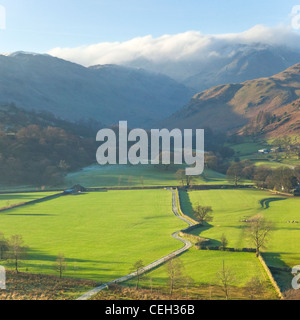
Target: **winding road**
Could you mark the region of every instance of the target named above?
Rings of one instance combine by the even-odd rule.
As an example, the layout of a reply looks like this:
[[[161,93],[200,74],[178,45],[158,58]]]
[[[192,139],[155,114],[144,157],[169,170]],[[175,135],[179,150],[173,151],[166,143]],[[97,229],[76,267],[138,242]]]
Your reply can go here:
[[[184,230],[180,230],[172,234],[172,237],[184,243],[183,247],[167,255],[160,259],[155,261],[141,269],[125,276],[112,281],[106,283],[87,292],[76,300],[88,300],[95,295],[110,285],[127,281],[137,276],[137,273],[142,274],[151,270],[173,258],[181,254],[186,251],[192,246],[191,242],[187,240],[180,237],[179,233]],[[177,195],[176,190],[172,189],[166,189],[172,192],[172,209],[175,216],[187,223],[190,227],[194,225],[194,223],[180,215],[177,205]]]

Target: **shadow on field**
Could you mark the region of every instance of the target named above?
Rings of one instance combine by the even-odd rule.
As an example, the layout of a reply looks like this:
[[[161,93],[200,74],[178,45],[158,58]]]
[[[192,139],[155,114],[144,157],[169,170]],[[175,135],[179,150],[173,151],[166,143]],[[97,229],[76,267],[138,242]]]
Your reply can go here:
[[[188,215],[188,216],[193,218],[193,207],[191,202],[189,196],[188,192],[185,190],[179,190],[180,203],[181,207],[182,210],[184,214]]]
[[[27,262],[30,263],[30,260],[35,260],[48,262],[51,261],[55,262],[57,258],[57,256],[44,253],[44,252],[34,249],[30,248]],[[86,263],[86,262],[90,263],[109,264],[124,264],[124,262],[114,261],[104,261],[96,260],[84,259],[70,258],[69,259],[67,255],[65,255],[65,261],[68,263],[72,263],[76,262],[80,263],[82,262]]]
[[[184,190],[179,190],[180,201],[182,212],[188,216],[193,218],[193,207],[188,192]],[[186,232],[192,235],[200,236],[201,238],[201,233],[213,228],[213,226],[206,222],[204,222],[203,225],[200,225],[195,228],[189,228],[191,229]],[[220,246],[220,241],[213,239],[209,239],[209,246]]]
[[[260,205],[261,203],[262,208],[267,209],[270,207],[270,203],[272,202],[285,200],[288,198],[282,198],[274,197],[270,197],[272,198],[267,198],[260,200]]]
[[[102,281],[106,282],[108,275],[106,272],[112,272],[112,265],[121,265],[126,263],[118,261],[105,261],[89,259],[69,258],[65,254],[65,260],[66,266],[65,277],[72,277],[89,279],[93,279],[97,278],[100,282]],[[55,255],[47,254],[41,251],[33,249],[30,249],[27,255],[27,259],[25,259],[20,262],[20,271],[22,272],[25,270],[30,273],[31,272],[43,274],[53,274],[58,257]],[[116,274],[112,277],[117,278],[125,275],[123,274]],[[13,263],[11,265],[13,268]]]
[[[3,215],[16,216],[54,216],[54,214],[18,214],[6,213]]]
[[[263,253],[263,256],[274,278],[278,284],[282,292],[290,289],[292,288],[291,284],[293,277],[291,273],[291,269],[285,262],[281,260],[281,256],[280,253],[274,253],[266,252],[268,253]]]

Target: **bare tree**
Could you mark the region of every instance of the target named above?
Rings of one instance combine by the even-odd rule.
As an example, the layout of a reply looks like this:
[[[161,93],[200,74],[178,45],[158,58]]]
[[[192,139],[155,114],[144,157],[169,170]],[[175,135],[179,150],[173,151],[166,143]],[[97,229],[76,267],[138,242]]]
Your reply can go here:
[[[274,225],[271,221],[266,220],[263,216],[260,215],[255,217],[250,220],[250,226],[248,231],[249,233],[249,237],[256,250],[256,256],[258,257],[262,248],[265,248],[270,234],[273,229]]]
[[[227,301],[228,300],[229,300],[230,287],[232,286],[235,281],[235,276],[233,272],[229,267],[225,267],[225,262],[223,259],[223,264],[222,268],[216,275],[217,279],[221,286],[221,288],[225,295]]]
[[[242,177],[243,166],[242,165],[240,162],[235,162],[229,167],[226,174],[229,181],[233,181],[235,186],[238,186],[239,182],[241,182],[243,178]]]
[[[194,216],[195,220],[197,220],[201,225],[204,221],[209,222],[213,220],[213,217],[209,214],[213,212],[213,210],[211,207],[205,206],[207,207],[199,205],[199,203],[197,203],[193,210],[194,212]]]
[[[170,295],[172,296],[174,288],[178,285],[183,282],[183,275],[182,273],[183,265],[180,259],[181,258],[174,258],[170,260],[169,260],[167,264],[167,270],[169,278],[168,277],[168,282],[170,289]]]
[[[263,294],[265,290],[263,282],[257,277],[253,277],[246,285],[245,290],[246,292],[252,300],[259,296]]]
[[[228,244],[228,241],[224,233],[223,233],[221,238],[221,242],[220,240],[221,244],[220,249],[224,251]]]
[[[188,175],[186,175],[185,169],[181,169],[176,172],[177,179],[180,181],[182,186],[184,187],[186,185],[188,187],[190,187],[192,183],[194,176]]]
[[[19,261],[23,259],[24,259],[27,253],[28,248],[24,245],[24,243],[23,239],[21,235],[12,235],[8,243],[8,255],[10,259],[14,260],[15,269],[18,274],[19,270],[18,272]]]
[[[59,277],[62,278],[63,274],[63,273],[67,268],[67,264],[65,260],[64,254],[63,253],[59,253],[57,257],[57,259],[55,263],[54,264],[54,269],[59,273]]]
[[[183,284],[185,288],[185,294],[187,298],[188,296],[188,290],[194,286],[195,285],[195,281],[189,276],[184,276],[182,280],[183,282]]]
[[[139,288],[139,284],[142,273],[142,269],[144,268],[144,264],[142,260],[138,260],[133,266],[133,270],[136,272],[137,276],[136,290],[140,289]]]

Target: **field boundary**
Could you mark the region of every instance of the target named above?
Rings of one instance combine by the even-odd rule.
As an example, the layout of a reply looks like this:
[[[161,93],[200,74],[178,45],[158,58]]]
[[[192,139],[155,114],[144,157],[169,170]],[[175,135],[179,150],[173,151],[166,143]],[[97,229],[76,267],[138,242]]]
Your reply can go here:
[[[113,284],[121,283],[130,280],[134,278],[139,274],[140,275],[150,271],[155,268],[180,255],[192,247],[192,243],[185,239],[183,239],[179,236],[180,232],[184,231],[194,226],[193,222],[192,222],[181,215],[178,209],[178,193],[172,188],[166,190],[173,192],[172,193],[172,209],[175,216],[187,223],[189,227],[173,233],[172,236],[175,239],[180,241],[184,243],[184,246],[180,249],[176,250],[169,254],[155,261],[141,269],[132,273],[112,281],[106,283],[100,286],[89,291],[76,300],[88,300],[101,291]]]
[[[279,287],[270,270],[262,256],[259,254],[258,258],[261,264],[266,272],[268,276],[270,281],[279,297],[281,300],[285,300],[284,299],[283,295]]]

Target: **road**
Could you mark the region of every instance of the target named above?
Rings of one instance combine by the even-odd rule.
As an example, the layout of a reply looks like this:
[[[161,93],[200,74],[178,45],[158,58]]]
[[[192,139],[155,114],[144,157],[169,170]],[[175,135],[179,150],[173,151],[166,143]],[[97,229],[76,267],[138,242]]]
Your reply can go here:
[[[169,260],[181,254],[186,251],[192,246],[191,242],[187,240],[180,237],[179,233],[185,230],[180,230],[172,234],[172,237],[184,243],[183,247],[155,261],[150,264],[139,270],[139,274],[142,274],[151,270],[163,264]],[[98,293],[106,288],[110,285],[124,282],[134,278],[137,276],[137,271],[134,272],[127,275],[112,281],[106,283],[87,292],[83,295],[76,300],[88,300]],[[177,195],[176,190],[170,189],[166,189],[172,193],[172,209],[175,216],[187,223],[189,227],[195,225],[191,221],[181,216],[178,210],[177,203]]]

